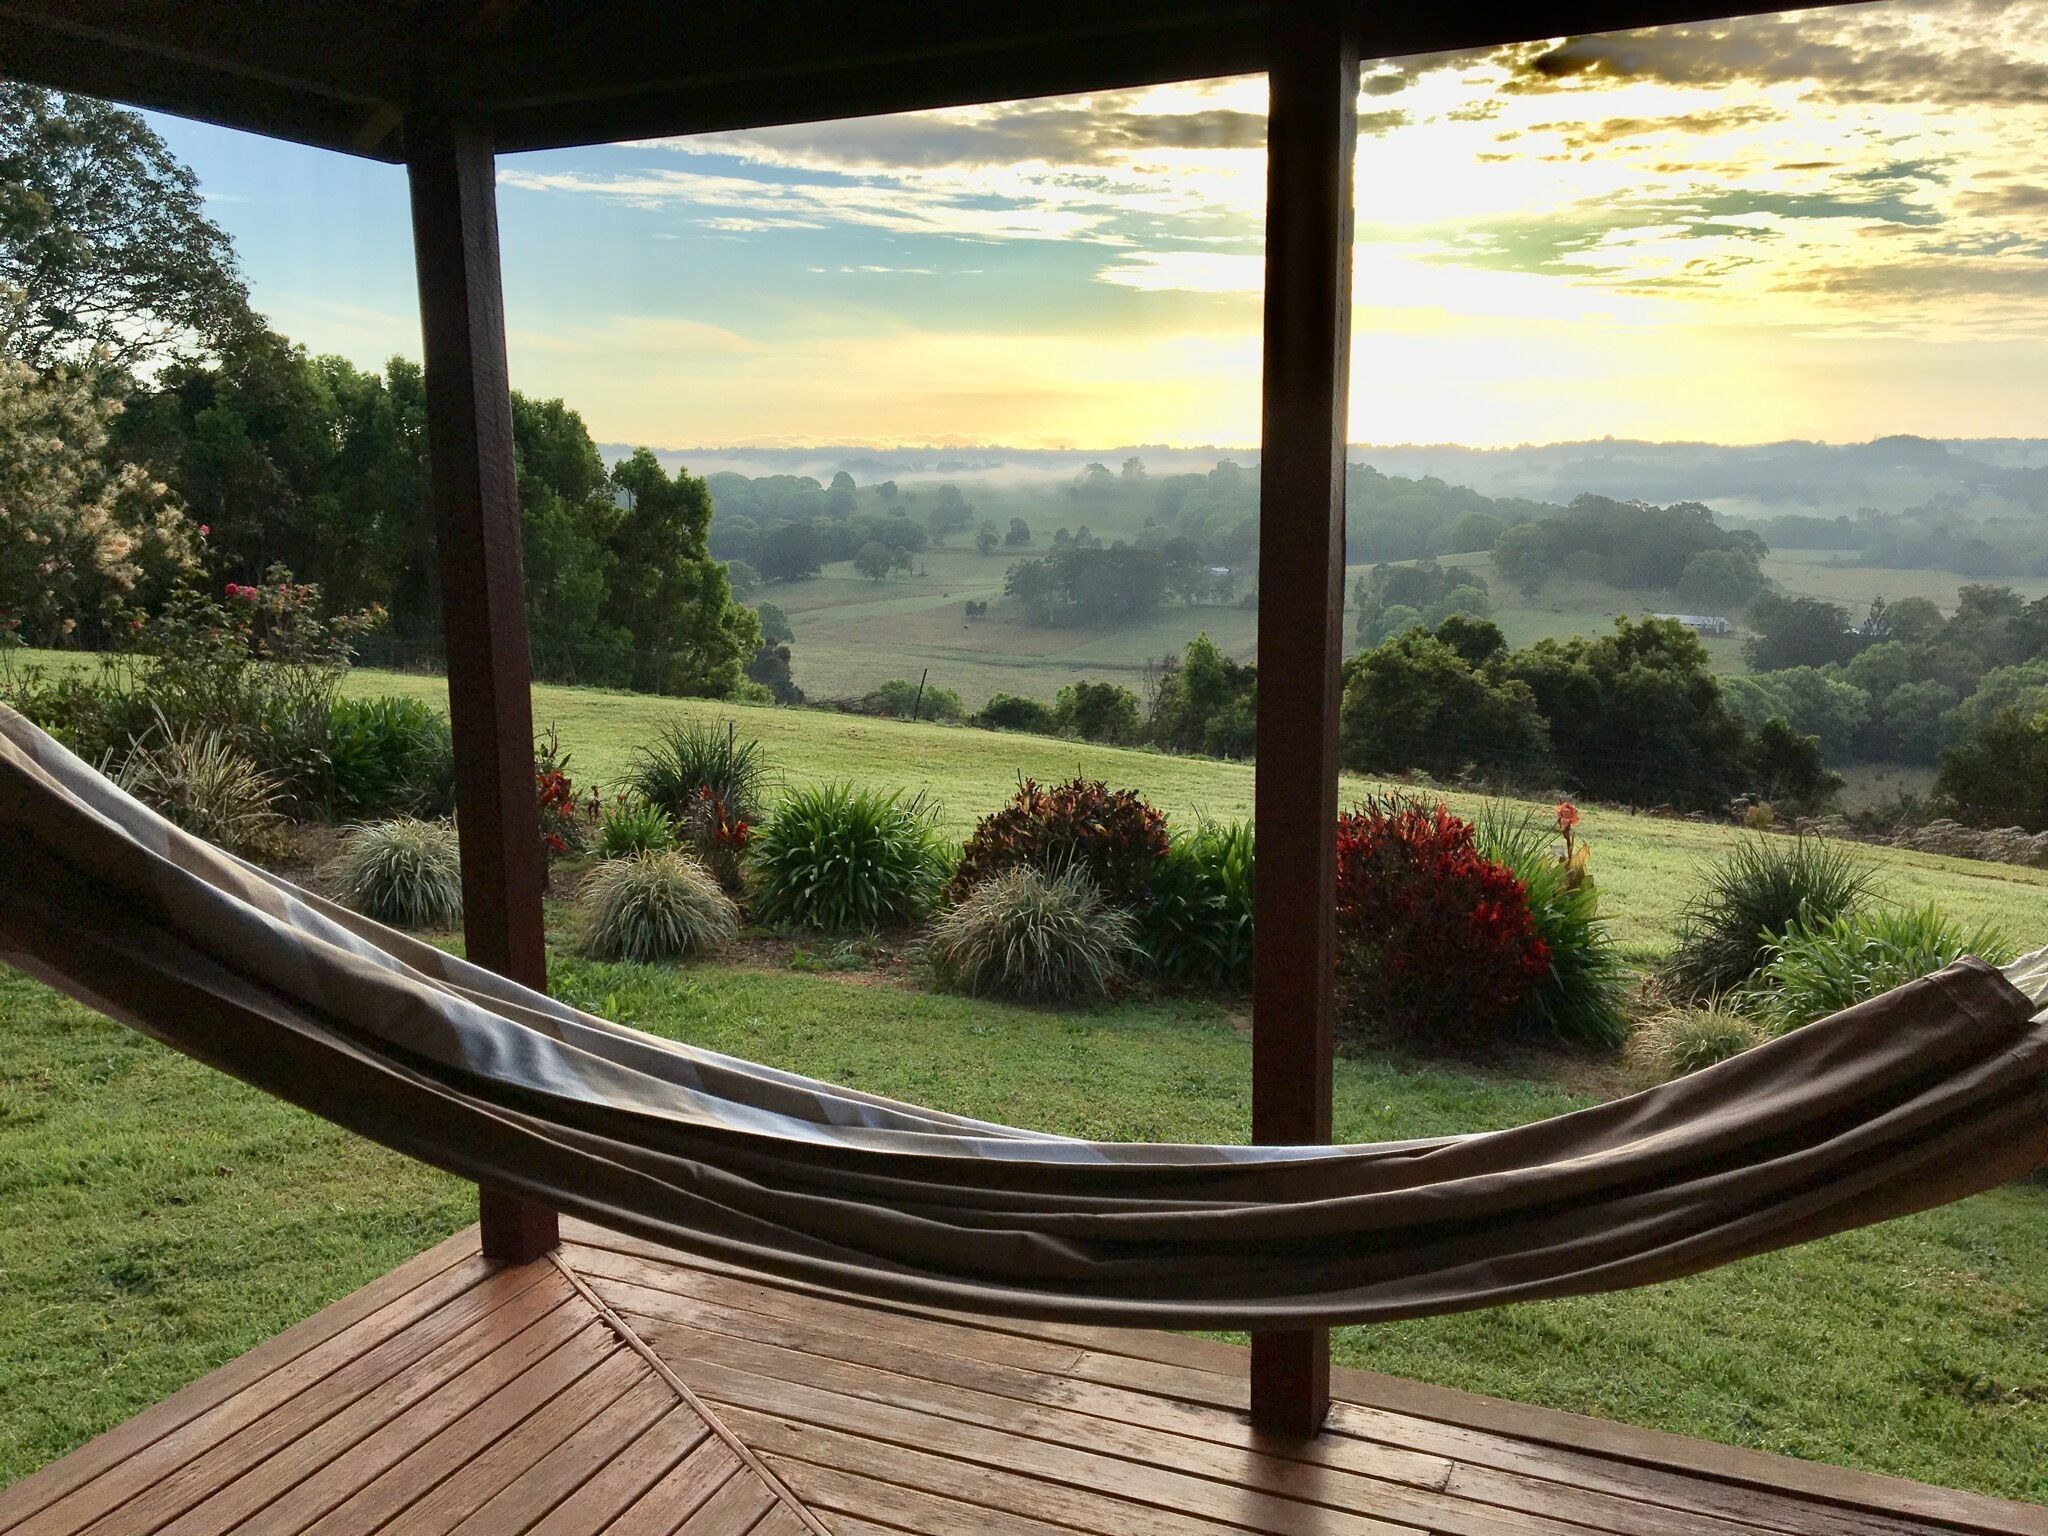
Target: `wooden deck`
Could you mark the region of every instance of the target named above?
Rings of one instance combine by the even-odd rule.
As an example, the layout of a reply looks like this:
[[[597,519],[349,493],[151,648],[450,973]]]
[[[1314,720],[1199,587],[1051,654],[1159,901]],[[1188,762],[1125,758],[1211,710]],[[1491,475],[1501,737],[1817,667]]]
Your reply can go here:
[[[1723,1447],[1363,1373],[1338,1372],[1330,1431],[1313,1443],[1261,1443],[1246,1427],[1243,1352],[1168,1335],[979,1320],[915,1307],[872,1305],[731,1270],[573,1223],[558,1257],[511,1270],[487,1267],[467,1231],[0,1494],[0,1532],[15,1536],[253,1533],[709,1536],[1075,1536],[1243,1536],[1243,1532],[1474,1536],[1893,1536],[1936,1531],[2048,1536],[2048,1510]]]

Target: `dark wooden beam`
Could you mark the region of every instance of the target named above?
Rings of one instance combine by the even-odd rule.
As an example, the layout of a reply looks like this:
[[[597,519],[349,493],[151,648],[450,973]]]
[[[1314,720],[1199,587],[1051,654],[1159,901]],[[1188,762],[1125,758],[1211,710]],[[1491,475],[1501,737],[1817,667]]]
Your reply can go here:
[[[424,346],[429,449],[455,761],[467,957],[535,989],[547,986],[542,902],[544,856],[538,831],[529,658],[495,200],[495,157],[487,128],[457,119],[415,119],[407,123],[408,164]],[[480,1197],[484,1252],[503,1262],[527,1262],[557,1245],[554,1212],[485,1186]]]
[[[1335,6],[1300,5],[1277,12],[1269,104],[1258,638],[1253,1131],[1259,1144],[1325,1143],[1331,1134],[1334,997],[1338,674],[1343,613],[1344,520],[1358,52],[1350,16]],[[1254,1334],[1250,1404],[1255,1427],[1278,1435],[1305,1436],[1318,1432],[1328,1408],[1328,1340],[1323,1329]]]

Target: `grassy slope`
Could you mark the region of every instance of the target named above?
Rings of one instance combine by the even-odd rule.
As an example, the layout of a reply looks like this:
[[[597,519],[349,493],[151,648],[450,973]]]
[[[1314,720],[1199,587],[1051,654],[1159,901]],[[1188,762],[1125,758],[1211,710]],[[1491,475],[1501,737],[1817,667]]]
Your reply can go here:
[[[558,725],[577,783],[616,784],[637,749],[665,722],[676,719],[735,720],[741,733],[758,737],[783,782],[853,779],[924,792],[938,804],[944,825],[959,834],[1007,798],[1020,774],[1053,780],[1078,773],[1140,788],[1178,824],[1199,818],[1236,819],[1251,815],[1254,766],[960,727],[867,719],[817,711],[723,705],[545,685],[535,690],[536,719]],[[1592,845],[1595,871],[1617,939],[1638,959],[1668,947],[1672,928],[1702,861],[1716,857],[1738,834],[1725,826],[1651,817],[1613,809],[1591,808],[1581,829]],[[2048,872],[1872,849],[1881,871],[1880,888],[1900,899],[1938,902],[1972,922],[1996,922],[2017,939],[2048,944]],[[438,678],[363,671],[351,677],[352,690],[409,692],[445,705],[445,684]],[[1370,787],[1365,780],[1346,777],[1347,801]],[[1471,811],[1481,802],[1471,796],[1450,796],[1455,806]]]
[[[9,974],[0,981],[0,1485],[378,1274],[469,1217],[464,1188],[241,1087]],[[1338,1333],[1343,1361],[1684,1432],[2026,1498],[2047,1499],[2048,1190],[2036,1184],[1649,1290]],[[647,1028],[959,1111],[1099,1137],[1236,1139],[1248,1129],[1249,1046],[1224,1010],[1194,1003],[1136,1004],[1079,1016],[981,1005],[833,977],[708,968],[687,972],[557,961],[557,990]],[[1376,1058],[1338,1064],[1337,1134],[1361,1140],[1510,1125],[1585,1102],[1563,1088]]]

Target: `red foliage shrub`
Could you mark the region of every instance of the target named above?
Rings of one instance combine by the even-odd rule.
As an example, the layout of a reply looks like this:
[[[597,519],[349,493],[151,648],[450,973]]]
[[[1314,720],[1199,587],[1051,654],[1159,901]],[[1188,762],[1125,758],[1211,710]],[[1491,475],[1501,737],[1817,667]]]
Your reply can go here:
[[[1170,847],[1164,816],[1133,790],[1109,790],[1103,782],[1077,779],[1046,790],[1024,779],[1010,805],[980,821],[964,849],[949,894],[956,901],[981,880],[1020,864],[1050,873],[1076,866],[1089,874],[1109,902],[1130,908],[1145,902],[1153,875]]]
[[[1535,931],[1523,884],[1510,870],[1477,852],[1474,827],[1440,806],[1393,798],[1370,800],[1339,818],[1337,904],[1340,997],[1347,1024],[1422,1046],[1465,1048],[1492,1038],[1521,1005],[1550,966],[1549,948]]]

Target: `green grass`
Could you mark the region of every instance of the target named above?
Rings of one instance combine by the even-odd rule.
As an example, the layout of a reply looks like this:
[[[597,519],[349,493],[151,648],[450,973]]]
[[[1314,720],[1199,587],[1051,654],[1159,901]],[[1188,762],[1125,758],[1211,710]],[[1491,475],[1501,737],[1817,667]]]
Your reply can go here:
[[[215,1075],[16,976],[0,975],[0,1485],[15,1478],[371,1278],[470,1218],[465,1188]],[[2048,1498],[2048,1188],[2030,1182],[1938,1211],[1648,1290],[1337,1333],[1341,1361],[1484,1392],[2025,1499]],[[1059,1014],[793,973],[597,964],[557,954],[555,989],[643,1028],[951,1110],[1098,1138],[1242,1140],[1249,1128],[1249,1048],[1239,1020],[1216,1006],[1174,1001]],[[1361,1141],[1506,1126],[1572,1109],[1593,1097],[1555,1084],[1379,1057],[1338,1063],[1337,1135]]]

